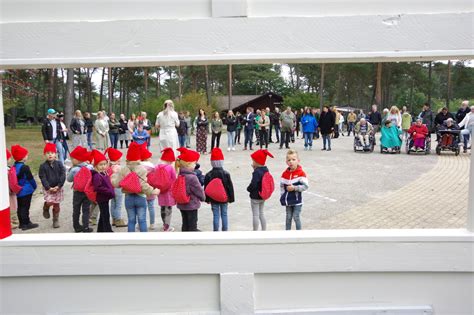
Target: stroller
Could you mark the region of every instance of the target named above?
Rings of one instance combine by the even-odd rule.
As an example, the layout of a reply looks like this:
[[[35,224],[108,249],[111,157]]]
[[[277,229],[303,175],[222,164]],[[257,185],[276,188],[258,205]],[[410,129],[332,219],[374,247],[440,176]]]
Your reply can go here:
[[[437,133],[438,137],[438,143],[435,150],[437,155],[441,155],[442,150],[443,151],[451,151],[455,153],[455,156],[458,156],[460,152],[460,130],[439,129]]]
[[[372,152],[374,151],[375,143],[375,137],[373,132],[370,132],[368,138],[368,144],[365,145],[362,143],[357,135],[354,138],[354,142],[353,146],[354,148],[354,152]]]

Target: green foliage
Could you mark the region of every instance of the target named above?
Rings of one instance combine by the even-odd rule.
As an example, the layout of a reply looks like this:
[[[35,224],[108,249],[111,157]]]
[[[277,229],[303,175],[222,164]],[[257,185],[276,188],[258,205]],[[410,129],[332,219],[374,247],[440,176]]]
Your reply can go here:
[[[319,97],[317,94],[313,93],[304,93],[300,92],[289,96],[285,97],[284,102],[284,107],[289,106],[293,109],[298,109],[306,107],[319,108]]]
[[[207,94],[198,92],[193,92],[185,94],[180,101],[175,101],[175,108],[177,112],[184,111],[189,111],[193,117],[197,114],[200,108],[204,109],[208,115],[215,110],[216,106],[215,100],[212,100],[212,103],[208,107],[206,95]]]

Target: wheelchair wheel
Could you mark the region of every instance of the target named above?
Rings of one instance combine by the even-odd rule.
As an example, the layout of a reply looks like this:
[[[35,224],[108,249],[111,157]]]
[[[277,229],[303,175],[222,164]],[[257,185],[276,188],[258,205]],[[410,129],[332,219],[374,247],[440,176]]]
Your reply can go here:
[[[460,147],[458,146],[455,151],[455,156],[458,156],[460,153]]]
[[[436,153],[437,155],[441,155],[441,147],[438,145],[436,148]]]

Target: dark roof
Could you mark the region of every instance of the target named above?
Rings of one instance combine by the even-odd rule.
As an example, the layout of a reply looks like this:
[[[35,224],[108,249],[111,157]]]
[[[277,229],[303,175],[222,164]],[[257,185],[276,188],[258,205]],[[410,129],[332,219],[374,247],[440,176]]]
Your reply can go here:
[[[237,107],[244,106],[250,103],[257,101],[262,98],[267,97],[271,94],[273,99],[280,103],[283,102],[283,97],[275,93],[271,92],[267,92],[261,95],[233,95],[231,98],[231,104],[230,109],[236,109]],[[225,110],[229,108],[228,103],[228,96],[216,96],[217,106],[219,110]]]

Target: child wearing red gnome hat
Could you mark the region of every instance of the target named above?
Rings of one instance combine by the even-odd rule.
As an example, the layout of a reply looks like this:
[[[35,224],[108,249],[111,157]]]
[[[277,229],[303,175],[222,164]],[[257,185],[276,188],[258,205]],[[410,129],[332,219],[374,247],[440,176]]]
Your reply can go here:
[[[93,158],[94,170],[92,170],[92,183],[95,191],[97,195],[97,203],[99,207],[100,213],[98,224],[97,232],[113,232],[111,227],[110,220],[109,201],[115,197],[114,188],[107,173],[108,163],[106,158],[104,154],[97,150],[93,150],[91,154],[92,154]]]
[[[18,224],[17,207],[17,198],[15,193],[10,190],[9,191],[9,196],[10,212],[11,228],[14,229],[18,228],[19,222]],[[7,167],[8,174],[13,166],[9,166],[10,160],[12,159],[12,155],[8,149],[6,149]]]
[[[43,212],[43,216],[46,220],[50,218],[49,208],[53,207],[53,228],[59,228],[59,220],[60,204],[64,198],[63,188],[66,178],[65,169],[62,163],[58,161],[56,156],[57,152],[56,145],[53,143],[47,143],[44,148],[44,154],[46,161],[40,165],[39,171],[39,175],[43,188],[44,199]]]
[[[125,208],[127,209],[128,221],[128,232],[135,232],[135,228],[138,218],[138,221],[140,232],[147,232],[146,215],[147,204],[146,200],[146,196],[151,194],[158,195],[160,190],[154,188],[147,183],[147,173],[144,167],[140,164],[141,158],[141,146],[135,142],[132,142],[129,146],[126,157],[126,165],[121,168],[120,171],[112,175],[112,183],[114,187],[120,187],[121,182],[129,173],[134,172],[138,177],[141,190],[139,193],[132,193],[122,189],[122,191],[125,195]]]
[[[112,218],[112,226],[119,227],[126,227],[127,225],[122,218],[122,211],[123,196],[122,192],[120,188],[115,188],[115,197],[111,201],[111,208],[110,210]],[[111,177],[120,170],[121,166],[121,159],[123,155],[119,150],[110,147],[104,152],[107,154],[109,161],[109,168],[106,173]]]
[[[179,176],[184,176],[186,193],[190,199],[188,203],[177,203],[177,207],[180,211],[182,216],[182,232],[195,231],[200,231],[197,229],[198,215],[198,209],[200,208],[201,202],[205,200],[205,196],[204,191],[194,171],[195,166],[200,157],[198,152],[184,148],[179,148],[178,151],[181,152],[176,163],[176,168],[179,169]]]
[[[35,181],[30,169],[25,163],[28,158],[28,150],[20,145],[13,145],[11,148],[11,152],[15,162],[14,166],[17,175],[18,183],[22,187],[21,191],[17,195],[17,203],[18,205],[17,212],[19,220],[19,229],[26,230],[36,228],[40,225],[31,222],[29,215],[29,211],[31,204],[32,196],[37,187],[36,181]]]
[[[266,230],[266,220],[264,214],[264,207],[265,201],[260,195],[260,191],[262,191],[262,183],[265,173],[269,172],[268,168],[265,166],[266,162],[267,156],[274,157],[268,150],[258,150],[251,155],[252,161],[253,161],[252,166],[254,170],[251,182],[247,188],[247,190],[250,194],[251,201],[251,205],[253,216],[253,230],[257,231],[260,223],[263,231]]]
[[[173,232],[174,228],[170,226],[172,214],[172,207],[176,205],[176,202],[173,197],[171,193],[171,189],[167,189],[166,191],[160,191],[160,194],[158,196],[158,202],[161,209],[161,217],[163,222],[163,226],[162,230],[165,232]],[[176,179],[176,172],[173,164],[176,160],[173,148],[168,147],[161,151],[162,152],[161,159],[161,164],[157,165],[155,169],[161,168],[168,174],[169,178],[169,183],[167,183],[168,187],[172,186]]]
[[[206,202],[211,204],[211,208],[213,213],[213,231],[219,231],[219,222],[221,217],[222,223],[222,231],[228,231],[228,215],[227,217],[228,203],[234,202],[234,189],[230,174],[223,169],[224,157],[221,148],[213,148],[211,152],[211,160],[212,170],[207,173],[204,180],[204,185],[206,193]],[[206,189],[211,182],[216,182],[217,186],[212,188],[212,190],[217,196],[211,196]],[[219,200],[213,199],[215,198],[219,198]]]
[[[81,146],[77,146],[70,154],[71,161],[73,165],[69,170],[67,176],[67,181],[73,183],[72,187],[73,189],[73,213],[72,215],[73,227],[76,233],[82,232],[89,233],[93,231],[89,226],[90,212],[91,203],[84,191],[78,191],[74,186],[74,179],[77,174],[81,169],[85,167],[92,171],[93,167],[89,163],[91,153],[87,151],[87,149]],[[82,225],[78,222],[80,222],[81,209],[82,211]]]
[[[143,145],[142,143],[141,156],[141,162],[140,164],[146,169],[147,173],[148,174],[154,170],[155,168],[154,164],[151,162],[152,154],[148,149],[146,143],[144,143]],[[149,221],[150,224],[149,227],[150,230],[155,230],[155,202],[157,198],[157,196],[153,194],[149,195],[148,194],[146,198],[147,200],[147,207],[149,215],[150,220]]]

